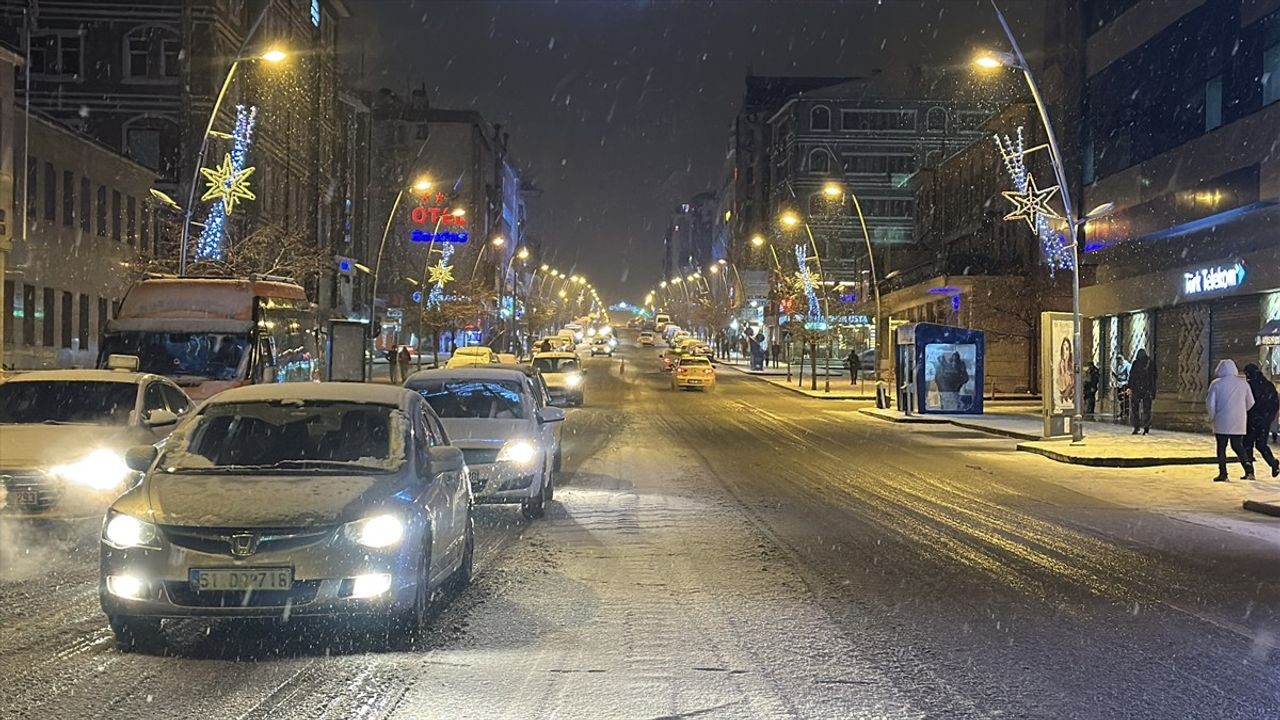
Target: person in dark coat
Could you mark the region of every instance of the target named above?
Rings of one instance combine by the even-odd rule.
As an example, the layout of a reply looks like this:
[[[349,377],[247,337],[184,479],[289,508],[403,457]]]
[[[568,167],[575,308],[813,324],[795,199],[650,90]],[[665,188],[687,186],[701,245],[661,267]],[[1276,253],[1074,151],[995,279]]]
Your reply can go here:
[[[1155,392],[1155,381],[1150,359],[1145,349],[1138,349],[1129,372],[1130,411],[1133,430],[1132,434],[1137,435],[1140,431],[1144,435],[1149,434],[1151,422],[1151,412],[1152,402]]]
[[[540,352],[551,352],[552,348],[551,342],[549,338],[544,338],[541,342],[539,349]]]
[[[1280,477],[1280,465],[1268,445],[1268,438],[1272,424],[1280,410],[1280,397],[1274,384],[1265,377],[1257,365],[1252,363],[1245,366],[1244,373],[1254,397],[1254,405],[1248,410],[1245,439],[1245,447],[1251,457],[1255,450],[1271,468],[1272,477]]]
[[[408,346],[402,346],[399,351],[397,358],[400,371],[400,378],[402,381],[408,377],[410,371],[411,355]]]
[[[1085,415],[1093,415],[1096,410],[1096,400],[1100,382],[1100,370],[1094,362],[1090,361],[1085,368],[1085,378],[1083,386],[1084,400],[1085,406],[1084,411]]]

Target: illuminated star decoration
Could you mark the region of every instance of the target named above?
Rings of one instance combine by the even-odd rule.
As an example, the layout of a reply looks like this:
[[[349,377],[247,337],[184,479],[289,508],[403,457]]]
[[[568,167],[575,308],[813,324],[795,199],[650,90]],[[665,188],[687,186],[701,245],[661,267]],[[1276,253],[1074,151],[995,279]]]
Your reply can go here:
[[[207,179],[209,188],[200,200],[207,201],[220,197],[225,206],[227,214],[233,214],[236,201],[243,199],[248,200],[257,199],[248,186],[248,179],[257,168],[253,167],[236,170],[233,165],[230,154],[226,154],[221,165],[212,169],[202,167],[200,171]]]
[[[216,260],[221,258],[226,216],[230,213],[235,202],[242,199],[255,199],[254,194],[249,190],[245,181],[254,171],[253,167],[246,168],[246,158],[256,119],[256,108],[237,105],[236,110],[236,121],[232,136],[232,150],[224,159],[222,166],[212,170],[201,167],[201,172],[209,181],[210,188],[201,199],[205,201],[216,199],[209,211],[195,249],[195,258],[202,260]]]
[[[813,328],[825,328],[825,324],[812,278],[807,265],[806,246],[802,244],[796,244],[794,250],[799,270],[800,278],[806,293],[807,307],[806,327]]]
[[[1015,204],[1015,209],[1004,219],[1009,220],[1025,219],[1039,239],[1051,277],[1056,270],[1072,268],[1073,259],[1071,242],[1050,224],[1050,219],[1062,217],[1047,206],[1048,201],[1060,191],[1057,186],[1043,190],[1037,188],[1025,164],[1025,147],[1023,135],[1023,127],[1019,126],[1014,140],[1006,136],[995,135],[994,139],[1016,191],[1003,193],[1005,197]]]
[[[445,264],[443,259],[435,265],[428,268],[430,282],[442,288],[454,279],[452,271],[452,266]]]
[[[1048,202],[1060,191],[1057,185],[1042,190],[1037,188],[1033,175],[1027,174],[1027,188],[1026,192],[1010,191],[1003,191],[1001,195],[1014,204],[1014,209],[1004,217],[1005,221],[1024,219],[1032,231],[1037,230],[1037,217],[1041,215],[1061,219],[1061,215],[1048,206]]]
[[[441,277],[447,282],[452,280],[452,267],[447,265],[453,254],[455,247],[451,244],[445,244],[442,250],[442,257],[437,266],[428,268],[433,284],[427,300],[428,307],[438,306],[444,298],[443,288],[444,282],[440,282],[436,276],[436,267],[444,268],[444,273]]]

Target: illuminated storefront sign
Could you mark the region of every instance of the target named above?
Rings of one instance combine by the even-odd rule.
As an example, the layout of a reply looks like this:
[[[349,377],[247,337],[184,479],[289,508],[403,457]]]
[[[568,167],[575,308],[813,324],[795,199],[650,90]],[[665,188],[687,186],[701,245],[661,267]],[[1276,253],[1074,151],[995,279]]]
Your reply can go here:
[[[1212,266],[1183,273],[1183,293],[1188,296],[1192,296],[1233,289],[1242,285],[1246,275],[1246,269],[1243,261],[1237,261],[1231,266]]]
[[[425,195],[422,200],[428,204],[415,207],[409,212],[412,223],[422,227],[413,229],[410,234],[410,241],[417,243],[450,243],[459,244],[466,243],[469,237],[467,218],[460,210],[447,207],[447,198],[441,193],[434,196]]]

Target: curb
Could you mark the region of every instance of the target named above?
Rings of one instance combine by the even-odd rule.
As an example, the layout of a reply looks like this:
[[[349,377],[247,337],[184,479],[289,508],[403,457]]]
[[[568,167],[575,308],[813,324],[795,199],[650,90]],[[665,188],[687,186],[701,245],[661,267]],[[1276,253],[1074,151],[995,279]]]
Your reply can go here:
[[[890,416],[872,411],[876,408],[863,408],[860,412],[865,415],[884,422],[899,424],[931,424],[935,425],[944,424],[951,424],[950,419],[933,416],[923,415],[899,416]]]
[[[1179,458],[1157,457],[1117,457],[1075,456],[1059,452],[1049,448],[1018,443],[1016,450],[1040,455],[1055,461],[1070,464],[1094,467],[1120,467],[1120,468],[1215,464],[1216,458],[1183,457]]]
[[[962,420],[951,419],[950,423],[958,427],[983,432],[994,435],[1006,437],[1020,440],[1031,441],[1043,439],[1041,437],[1023,432],[987,426]]]
[[[1263,514],[1274,517],[1280,517],[1280,501],[1276,502],[1272,502],[1252,500],[1245,500],[1242,505],[1244,510]]]
[[[769,385],[795,393],[814,400],[835,401],[866,401],[875,400],[875,395],[843,396],[834,396],[810,393],[816,391],[809,391],[786,384],[775,383],[768,380],[767,376],[742,369],[736,366],[722,363],[716,363],[718,367],[725,367],[730,368],[742,375],[755,378]]]

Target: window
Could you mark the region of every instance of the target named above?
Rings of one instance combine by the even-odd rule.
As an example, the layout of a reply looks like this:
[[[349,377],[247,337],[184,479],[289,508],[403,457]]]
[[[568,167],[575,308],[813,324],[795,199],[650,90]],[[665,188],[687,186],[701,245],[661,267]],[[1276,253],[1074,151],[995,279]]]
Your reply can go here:
[[[79,294],[78,319],[78,330],[79,346],[81,350],[87,350],[89,346],[90,324],[89,326],[90,318],[89,312],[90,306],[88,294]]]
[[[62,176],[63,197],[62,198],[62,221],[64,226],[71,227],[74,223],[74,212],[75,208],[74,199],[74,186],[75,184],[74,173],[70,171],[63,171]]]
[[[831,114],[829,109],[824,106],[817,106],[812,109],[810,115],[810,129],[814,131],[829,131],[831,128]]]
[[[150,44],[149,40],[145,38],[129,38],[127,42],[128,70],[131,77],[145,78],[149,76],[149,66]]]
[[[55,291],[51,288],[44,288],[41,298],[42,302],[37,306],[36,313],[42,323],[42,345],[46,347],[53,347],[55,339],[55,315],[54,311],[55,301]]]
[[[38,181],[38,161],[34,158],[29,156],[27,166],[27,175],[24,190],[26,193],[26,206],[27,216],[31,218],[36,218]]]
[[[1082,181],[1086,184],[1092,184],[1096,178],[1095,157],[1093,139],[1087,136],[1082,146]]]
[[[28,346],[35,345],[35,324],[37,312],[37,295],[35,285],[23,284],[23,305],[14,312],[22,312],[23,325],[22,344]]]
[[[31,70],[34,75],[77,76],[81,74],[82,40],[78,35],[60,34],[45,34],[31,37]]]
[[[142,165],[152,169],[160,169],[161,141],[161,131],[154,128],[127,128],[126,133],[125,154]]]
[[[133,29],[125,37],[124,51],[127,75],[130,79],[137,80],[164,81],[177,79],[180,69],[181,42],[176,33],[168,28],[153,26],[144,26]]]
[[[139,216],[139,221],[140,229],[138,246],[140,250],[145,250],[149,248],[149,225],[150,213],[146,201],[144,200],[140,209]]]
[[[946,128],[946,113],[944,109],[939,107],[930,108],[926,117],[926,123],[928,132],[945,132]]]
[[[2,342],[9,343],[14,342],[17,302],[18,304],[17,285],[13,280],[4,280],[3,289],[4,336]]]
[[[107,237],[107,187],[100,185],[97,190],[96,207],[96,234],[100,237]]]
[[[99,298],[98,302],[97,321],[98,319],[97,331],[100,336],[105,331],[109,316],[109,306],[107,298]]]
[[[61,331],[60,336],[62,348],[71,348],[72,344],[73,332],[74,297],[72,293],[68,291],[63,291],[61,298],[61,311],[60,315],[61,327]]]
[[[86,177],[80,178],[80,227],[83,232],[91,232],[91,185],[90,180]]]
[[[56,220],[57,214],[57,185],[58,181],[57,174],[52,163],[44,162],[44,182],[43,215],[44,220],[52,222]]]
[[[320,27],[321,21],[321,13],[320,0],[311,0],[310,15],[311,21],[314,27]]]
[[[1206,81],[1204,88],[1204,130],[1208,132],[1222,125],[1222,113],[1223,81],[1222,76],[1218,75]]]
[[[841,115],[842,129],[847,131],[854,130],[874,131],[878,130],[889,131],[915,130],[916,112],[913,110],[844,110]]]
[[[125,223],[126,221],[126,238],[129,245],[133,246],[137,245],[137,228],[136,221],[137,205],[135,197],[127,195]]]
[[[974,111],[961,111],[958,115],[957,121],[958,129],[963,132],[973,132],[982,130],[989,117],[989,113]]]
[[[820,149],[815,149],[810,152],[809,159],[809,168],[811,172],[818,173],[828,173],[830,170],[830,156],[827,151]]]
[[[852,173],[897,174],[914,172],[915,168],[915,158],[911,155],[867,155],[858,154],[846,156],[844,162],[846,172]]]
[[[1263,55],[1261,76],[1263,85],[1263,104],[1266,105],[1280,100],[1280,43],[1264,49]]]
[[[121,195],[119,191],[113,189],[112,194],[112,202],[111,206],[112,220],[111,236],[113,240],[120,241],[122,237],[121,230]]]
[[[167,409],[163,393],[162,392],[162,383],[158,382],[153,382],[148,384],[144,393],[144,418],[151,413],[157,410],[163,410]]]
[[[161,387],[161,392],[164,397],[169,409],[176,414],[180,416],[185,414],[192,408],[192,404],[187,396],[180,390],[176,387],[165,383],[156,383]]]

